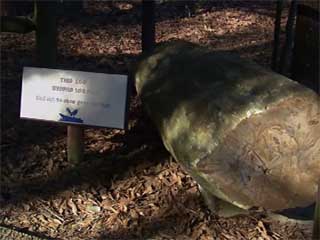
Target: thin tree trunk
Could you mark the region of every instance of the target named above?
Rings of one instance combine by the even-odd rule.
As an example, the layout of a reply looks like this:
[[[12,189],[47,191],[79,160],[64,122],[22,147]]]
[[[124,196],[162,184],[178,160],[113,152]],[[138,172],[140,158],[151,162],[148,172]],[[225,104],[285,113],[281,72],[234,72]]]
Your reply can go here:
[[[36,1],[36,23],[37,27],[36,34],[36,40],[37,50],[38,64],[43,67],[55,67],[56,63],[57,53],[57,35],[56,14],[57,6],[55,1]]]
[[[0,1],[0,16],[7,16],[8,14],[8,2],[4,0],[2,1]]]
[[[37,29],[36,34],[37,48],[37,52],[38,62],[41,67],[49,67],[54,68],[56,66],[57,52],[57,27],[56,20],[57,8],[57,1],[42,1],[38,0],[36,4],[36,15]],[[83,160],[83,128],[78,126],[70,125],[67,127],[68,133],[67,139],[68,151],[68,161],[76,164]]]
[[[319,39],[320,35],[319,33],[320,15],[320,1],[310,1],[306,0],[304,1],[299,1],[297,15],[297,21],[295,31],[295,42],[293,51],[292,72],[292,78],[302,84],[311,88],[320,94],[320,76],[319,67],[320,53],[319,49],[320,43]]]
[[[272,57],[272,64],[271,66],[274,71],[277,71],[278,69],[278,63],[280,44],[280,40],[281,22],[281,16],[283,8],[283,0],[277,0],[276,13],[274,27],[274,43]]]
[[[155,1],[153,0],[143,0],[142,3],[142,50],[143,52],[147,51],[151,51],[154,48],[155,44]]]
[[[297,6],[297,2],[296,0],[292,0],[291,3],[288,17],[286,27],[286,39],[285,43],[283,47],[283,50],[280,61],[280,67],[279,72],[282,74],[286,74],[288,70],[289,65],[292,54],[294,35],[294,26],[296,15]]]

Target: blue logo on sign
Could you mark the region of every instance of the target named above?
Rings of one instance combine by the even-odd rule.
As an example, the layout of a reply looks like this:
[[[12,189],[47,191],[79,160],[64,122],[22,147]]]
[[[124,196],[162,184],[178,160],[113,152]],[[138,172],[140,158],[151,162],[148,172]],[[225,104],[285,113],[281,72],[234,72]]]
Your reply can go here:
[[[76,114],[77,116],[78,110],[79,109],[76,109],[72,111],[67,107],[66,110],[68,114],[69,115],[67,115],[60,113],[59,114],[61,118],[60,117],[59,121],[70,122],[79,123],[83,123],[83,120],[80,118],[75,117]]]

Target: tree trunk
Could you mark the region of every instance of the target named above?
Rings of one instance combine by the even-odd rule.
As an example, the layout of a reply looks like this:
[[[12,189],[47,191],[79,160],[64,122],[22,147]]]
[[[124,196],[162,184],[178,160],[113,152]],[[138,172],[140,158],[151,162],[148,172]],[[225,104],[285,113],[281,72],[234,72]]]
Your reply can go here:
[[[153,0],[143,0],[142,3],[142,50],[143,52],[147,51],[151,51],[154,47],[155,43],[155,1]]]
[[[37,29],[36,33],[37,49],[37,54],[40,67],[46,67],[53,68],[56,66],[57,50],[57,33],[56,16],[57,6],[55,1],[38,1],[36,5],[36,13]],[[68,161],[75,164],[79,162],[83,159],[83,131],[82,127],[71,125],[67,127],[68,129],[67,143],[68,151]]]
[[[7,16],[8,14],[8,10],[9,6],[8,5],[8,1],[2,0],[4,1],[0,1],[0,16]]]
[[[286,27],[286,38],[285,43],[283,47],[283,50],[280,61],[280,66],[279,73],[286,75],[288,74],[289,65],[291,62],[292,51],[293,47],[294,33],[294,26],[296,15],[297,4],[296,0],[292,0],[291,3],[288,17]]]
[[[319,37],[319,30],[320,26],[319,19],[319,10],[320,6],[319,1],[304,1],[300,2],[299,1],[298,10],[297,22],[296,27],[295,42],[293,54],[293,63],[292,78],[297,81],[311,88],[320,94],[319,69],[319,44],[320,46]]]
[[[283,0],[277,0],[276,14],[275,18],[274,29],[274,41],[272,59],[272,69],[277,72],[278,70],[278,62],[280,45],[280,41],[281,23],[281,15],[283,7]]]
[[[0,2],[1,6],[0,7],[1,13],[0,15],[3,16],[24,16],[29,14],[32,13],[33,7],[33,1],[19,1],[13,0],[15,1],[9,0],[1,0]]]
[[[42,67],[56,67],[57,51],[57,30],[56,17],[57,3],[54,1],[36,1],[36,23],[37,27],[36,34],[36,41],[38,64]]]

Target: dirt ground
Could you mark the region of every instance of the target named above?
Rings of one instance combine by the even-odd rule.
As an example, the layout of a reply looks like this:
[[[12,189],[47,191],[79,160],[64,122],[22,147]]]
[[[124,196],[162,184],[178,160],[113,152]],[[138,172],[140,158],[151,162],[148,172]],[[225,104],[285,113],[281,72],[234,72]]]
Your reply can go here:
[[[227,219],[216,216],[207,209],[199,192],[197,185],[193,180],[166,151],[156,130],[143,110],[140,101],[133,90],[130,98],[129,127],[127,131],[98,128],[85,128],[85,160],[79,165],[75,166],[67,161],[66,150],[66,126],[57,124],[19,119],[22,67],[35,65],[35,34],[31,33],[23,35],[17,34],[1,33],[1,167],[0,224],[32,232],[55,239],[266,239],[310,239],[311,231],[311,224],[284,224],[269,220],[261,216],[244,216]],[[270,1],[224,1],[224,3],[214,1],[194,8],[179,2],[161,4],[157,6],[156,42],[174,39],[183,39],[216,49],[225,49],[232,50],[269,68],[271,59],[275,5]],[[130,74],[140,53],[141,19],[140,4],[133,2],[89,2],[87,9],[81,15],[60,17],[58,42],[59,46],[58,68],[96,72]],[[286,21],[284,13],[283,24]]]

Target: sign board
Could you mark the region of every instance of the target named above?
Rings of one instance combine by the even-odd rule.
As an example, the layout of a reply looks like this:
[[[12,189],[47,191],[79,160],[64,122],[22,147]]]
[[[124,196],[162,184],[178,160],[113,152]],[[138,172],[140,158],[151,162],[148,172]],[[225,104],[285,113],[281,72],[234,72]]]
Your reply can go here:
[[[20,117],[24,118],[53,121],[68,123],[124,129],[125,127],[127,96],[127,92],[128,80],[126,75],[118,75],[65,70],[61,70],[42,68],[24,67],[23,73]]]

